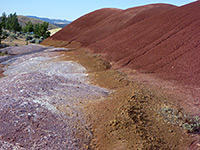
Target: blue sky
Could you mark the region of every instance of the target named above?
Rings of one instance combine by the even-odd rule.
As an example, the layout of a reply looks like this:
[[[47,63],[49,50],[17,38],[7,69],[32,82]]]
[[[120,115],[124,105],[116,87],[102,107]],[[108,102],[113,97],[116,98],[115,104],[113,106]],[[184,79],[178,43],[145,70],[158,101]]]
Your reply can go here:
[[[1,2],[0,14],[2,14],[2,12],[6,12],[7,14],[16,12],[19,15],[33,15],[41,17],[47,17],[53,19],[66,19],[72,21],[87,13],[88,13],[97,9],[108,7],[115,8],[119,8],[124,9],[132,7],[138,6],[155,3],[166,3],[173,4],[179,6],[180,6],[191,2],[195,0],[141,0],[139,1],[129,0],[80,0],[0,0]]]

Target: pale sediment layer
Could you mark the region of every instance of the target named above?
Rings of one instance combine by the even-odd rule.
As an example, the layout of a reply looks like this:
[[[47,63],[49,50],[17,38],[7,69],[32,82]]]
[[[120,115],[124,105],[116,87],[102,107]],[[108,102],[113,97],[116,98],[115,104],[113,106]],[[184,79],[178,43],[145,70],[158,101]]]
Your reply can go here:
[[[43,51],[38,52],[35,46],[32,53],[24,55],[20,52],[21,56],[15,56],[8,60],[3,62],[7,66],[3,68],[5,77],[0,79],[0,127],[0,149],[78,149],[87,149],[92,137],[91,133],[86,125],[84,117],[82,114],[84,103],[90,100],[96,100],[101,99],[109,94],[109,90],[88,84],[89,80],[86,69],[78,63],[71,61],[58,61],[58,53],[52,51],[48,53],[48,49],[41,46],[37,46],[38,49],[43,49]],[[14,51],[15,47],[11,50]]]

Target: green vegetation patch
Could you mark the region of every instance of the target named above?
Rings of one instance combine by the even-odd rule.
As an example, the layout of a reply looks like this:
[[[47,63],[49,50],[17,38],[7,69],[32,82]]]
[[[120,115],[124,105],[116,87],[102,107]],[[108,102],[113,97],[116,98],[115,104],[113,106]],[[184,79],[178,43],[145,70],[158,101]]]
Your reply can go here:
[[[30,21],[26,23],[25,27],[21,28],[23,27],[19,24],[18,18],[16,13],[12,14],[12,13],[7,16],[5,12],[4,12],[1,17],[0,26],[0,45],[1,43],[1,39],[5,39],[9,37],[10,37],[10,39],[24,38],[26,39],[27,43],[34,43],[38,44],[42,42],[42,41],[50,36],[50,32],[48,30],[49,23],[46,22],[34,24]]]
[[[191,116],[184,113],[182,111],[175,108],[173,108],[169,106],[164,106],[166,107],[161,108],[160,113],[163,118],[164,116],[165,121],[175,125],[177,125],[184,128],[184,130],[186,130],[188,132],[192,133],[200,130],[200,118],[197,116]]]

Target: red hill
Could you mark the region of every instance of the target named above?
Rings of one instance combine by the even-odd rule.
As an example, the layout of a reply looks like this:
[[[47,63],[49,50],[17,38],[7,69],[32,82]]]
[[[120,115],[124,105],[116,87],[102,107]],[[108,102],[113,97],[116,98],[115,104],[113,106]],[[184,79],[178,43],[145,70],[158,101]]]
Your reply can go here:
[[[169,10],[176,7],[175,6],[164,4],[153,4],[155,5],[150,5],[132,8],[125,10],[115,9],[111,8],[101,9],[88,14],[78,19],[66,27],[60,32],[59,32],[51,37],[51,39],[67,41],[69,42],[72,41],[80,42],[82,46],[86,46],[105,38],[110,35],[114,33],[131,25],[141,21],[147,18],[168,10]]]
[[[115,68],[127,68],[131,70],[136,70],[143,73],[151,73],[154,77],[158,77],[163,81],[172,81],[178,86],[184,87],[183,93],[184,95],[189,88],[189,95],[186,96],[181,104],[193,107],[195,112],[199,114],[199,108],[200,104],[199,100],[200,94],[200,19],[200,1],[197,1],[181,7],[176,7],[171,5],[161,4],[157,4],[127,9],[128,10],[112,9],[101,9],[84,16],[75,21],[53,36],[44,41],[43,44],[46,44],[60,46],[53,43],[56,41],[64,41],[66,48],[72,42],[78,43],[85,47],[89,48],[93,53],[101,53],[103,57],[112,63]]]
[[[105,53],[106,58],[111,61],[115,62],[116,65],[120,67],[126,67],[143,71],[156,73],[160,73],[164,74],[163,78],[179,80],[181,82],[200,85],[199,75],[200,71],[200,29],[199,27],[200,23],[200,1],[194,3],[170,10],[162,14],[151,17],[139,22],[132,25],[100,41],[89,46],[93,51],[101,53]]]

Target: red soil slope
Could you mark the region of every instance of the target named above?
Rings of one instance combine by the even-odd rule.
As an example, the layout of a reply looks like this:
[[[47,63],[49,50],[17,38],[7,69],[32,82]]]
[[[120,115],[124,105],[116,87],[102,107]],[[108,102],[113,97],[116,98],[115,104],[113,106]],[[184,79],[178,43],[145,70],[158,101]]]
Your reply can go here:
[[[171,82],[179,87],[183,94],[189,89],[189,96],[184,96],[181,105],[187,105],[188,108],[194,107],[194,111],[200,114],[199,109],[200,103],[199,99],[200,95],[200,1],[197,1],[181,7],[177,7],[170,5],[162,4],[150,5],[123,10],[115,9],[101,9],[86,15],[78,19],[50,38],[43,42],[43,44],[52,44],[52,40],[56,41],[77,42],[96,53],[100,53],[108,60],[112,63],[114,67],[121,68],[125,68],[137,70],[143,73],[150,73],[160,79]]]
[[[175,6],[164,4],[153,4],[155,5],[150,5],[132,8],[126,10],[114,9],[110,8],[102,9],[95,11],[84,16],[75,21],[66,27],[61,31],[51,37],[51,39],[62,40],[70,42],[71,41],[75,41],[80,42],[83,46],[87,46],[112,34],[131,25],[141,21],[149,17],[160,13],[171,9],[175,8]]]
[[[130,68],[143,71],[164,74],[163,77],[167,79],[172,79],[177,80],[184,83],[191,84],[200,85],[200,65],[200,1],[177,8],[173,9],[165,13],[149,18],[137,23],[130,26],[96,43],[89,46],[89,47],[96,52],[105,53],[107,59],[114,62],[117,66]]]
[[[195,84],[200,85],[199,74],[200,70],[199,68],[200,62],[199,55],[200,51],[198,51],[199,47],[199,40],[200,30],[199,26],[200,22],[200,2],[198,1],[178,8],[174,6],[165,4],[159,4],[149,5],[127,9],[128,10],[112,9],[108,8],[95,11],[84,16],[75,21],[56,34],[48,39],[65,41],[69,42],[74,41],[81,43],[82,46],[87,46],[93,51],[99,53],[104,53],[107,59],[115,63],[119,67],[126,67],[152,73],[158,73],[163,77],[167,79],[179,80],[181,82],[187,82],[187,84]]]

